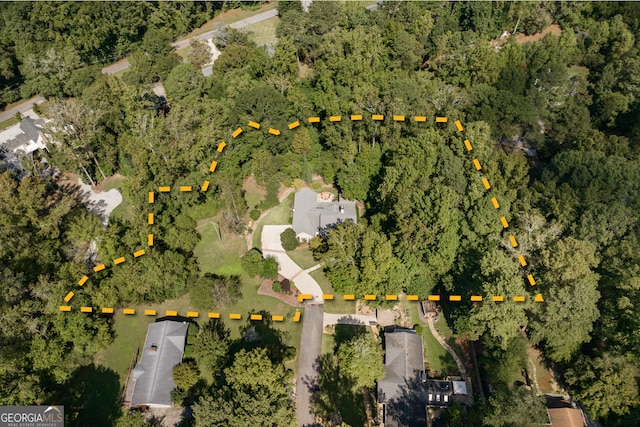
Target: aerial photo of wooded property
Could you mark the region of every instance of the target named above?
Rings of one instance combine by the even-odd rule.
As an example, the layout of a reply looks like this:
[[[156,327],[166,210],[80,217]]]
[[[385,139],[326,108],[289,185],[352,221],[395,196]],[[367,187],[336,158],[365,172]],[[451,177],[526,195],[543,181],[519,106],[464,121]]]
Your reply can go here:
[[[249,1],[208,1],[0,2],[0,427],[414,426],[445,427],[640,427],[640,3],[571,1]]]

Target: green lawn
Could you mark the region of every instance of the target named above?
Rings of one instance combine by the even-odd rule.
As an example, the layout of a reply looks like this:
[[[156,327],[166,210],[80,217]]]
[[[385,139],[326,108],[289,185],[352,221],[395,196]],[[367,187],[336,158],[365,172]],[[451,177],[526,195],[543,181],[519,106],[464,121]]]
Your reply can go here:
[[[417,303],[413,302],[404,301],[405,306],[410,314],[411,320],[414,325],[418,324],[422,326],[422,332],[425,357],[425,362],[430,370],[435,371],[446,372],[457,368],[455,361],[452,357],[437,340],[431,332],[427,324],[422,322],[419,318]],[[452,338],[451,330],[447,327],[442,327],[447,325],[441,314],[439,321],[435,323],[436,328],[443,334],[448,341]],[[448,330],[449,337],[445,334]]]
[[[253,41],[258,45],[274,45],[277,43],[276,30],[280,19],[276,16],[246,27],[249,32],[249,39]]]
[[[11,126],[20,122],[16,117],[12,117],[4,121],[0,122],[0,131],[8,128]]]
[[[264,199],[265,191],[257,185],[254,179],[247,179],[243,184],[244,196],[246,203],[250,210],[252,210],[260,204]]]
[[[355,314],[356,302],[354,301],[345,301],[342,296],[336,293],[333,288],[322,269],[318,269],[308,274],[320,285],[323,293],[334,295],[334,301],[325,301],[324,306],[324,311],[328,313],[351,314]]]
[[[119,205],[111,212],[110,217],[119,219],[123,221],[127,221],[131,222],[135,221],[135,207],[140,203],[132,203],[122,192],[123,199],[120,205]]]
[[[218,274],[237,274],[241,277],[242,289],[242,298],[235,304],[229,307],[217,308],[210,310],[219,312],[231,329],[231,335],[233,339],[240,338],[241,326],[245,325],[249,314],[262,312],[269,315],[281,315],[285,316],[285,321],[274,323],[273,327],[283,333],[283,340],[286,345],[298,348],[300,343],[301,323],[294,323],[292,319],[295,313],[296,309],[275,298],[256,294],[261,282],[257,279],[249,277],[241,266],[241,257],[246,251],[246,243],[244,237],[235,236],[222,233],[222,242],[219,238],[211,221],[203,221],[196,227],[201,236],[201,240],[195,248],[194,253],[198,259],[201,271]],[[242,315],[243,320],[233,321],[229,320],[229,313],[238,313]],[[287,366],[293,369],[298,365],[289,361]]]
[[[263,225],[285,225],[290,223],[291,217],[291,210],[293,205],[294,193],[292,193],[278,205],[273,208],[263,219],[258,226],[253,236],[253,247],[261,248],[261,236]]]
[[[298,248],[293,251],[288,251],[287,254],[295,263],[303,269],[307,269],[314,266],[319,263],[313,258],[313,254],[311,250],[307,248]]]
[[[333,334],[329,334],[323,333],[322,336],[322,341],[321,354],[329,353],[333,353],[335,349],[335,339]]]
[[[94,362],[114,371],[119,375],[121,385],[123,388],[133,353],[143,346],[147,331],[148,325],[157,319],[153,316],[145,316],[142,312],[146,309],[157,309],[158,317],[162,317],[166,310],[177,310],[179,314],[185,315],[190,307],[189,296],[184,296],[178,299],[165,301],[161,304],[156,304],[132,307],[136,309],[136,315],[124,315],[120,309],[114,316],[114,327],[115,339],[111,345],[97,354]]]

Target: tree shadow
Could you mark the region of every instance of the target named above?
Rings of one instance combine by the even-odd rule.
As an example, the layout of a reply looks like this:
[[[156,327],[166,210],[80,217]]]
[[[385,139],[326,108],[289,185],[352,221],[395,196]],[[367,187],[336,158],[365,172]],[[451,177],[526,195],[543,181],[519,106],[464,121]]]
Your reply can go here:
[[[350,321],[350,316],[347,315],[337,320],[345,322],[345,323],[339,323],[335,325],[335,334],[334,338],[335,344],[335,350],[343,343],[351,340],[367,333],[367,326],[363,324],[353,322],[349,323],[346,323]]]
[[[307,386],[311,394],[311,405],[313,412],[323,420],[325,424],[338,425],[343,422],[349,425],[357,426],[366,425],[367,419],[363,395],[356,386],[354,380],[341,372],[335,355],[331,353],[324,353],[314,363],[314,371],[320,372],[318,378],[312,378],[306,377],[301,380]]]
[[[383,392],[379,392],[378,401],[386,403],[385,414],[385,420],[394,419],[400,425],[409,427],[426,425],[427,421],[426,416],[426,406],[428,402],[427,389],[420,372],[416,372],[412,378],[405,379],[404,383],[399,385],[398,389],[394,396],[385,396]]]
[[[249,312],[246,317],[248,319],[246,324],[240,328],[241,339],[232,342],[230,349],[230,354],[233,355],[243,349],[249,351],[261,347],[266,348],[269,356],[273,363],[279,364],[283,362],[285,357],[287,346],[283,343],[286,338],[286,333],[273,327],[273,323],[270,312],[263,310],[258,312]],[[257,314],[262,315],[262,321],[254,321],[250,320],[251,314]],[[229,360],[233,360],[232,356]]]
[[[91,426],[99,427],[103,426],[108,427],[113,426],[116,420],[121,414],[121,407],[120,403],[121,391],[119,376],[114,370],[92,364],[76,369],[69,380],[64,384],[54,402],[65,405],[65,425],[72,427],[76,426],[80,427]]]

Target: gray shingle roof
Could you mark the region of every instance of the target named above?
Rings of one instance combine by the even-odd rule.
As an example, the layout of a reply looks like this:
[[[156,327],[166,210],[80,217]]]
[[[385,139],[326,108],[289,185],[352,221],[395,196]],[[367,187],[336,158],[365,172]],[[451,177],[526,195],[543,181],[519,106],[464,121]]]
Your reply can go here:
[[[423,344],[422,337],[411,331],[397,331],[385,334],[385,376],[378,384],[378,397],[380,402],[383,403],[396,397],[399,393],[399,387],[420,374],[424,369]]]
[[[309,188],[305,188],[295,193],[293,219],[292,226],[296,234],[305,233],[310,236],[315,236],[319,229],[340,221],[345,222],[350,218],[355,224],[357,221],[357,214],[355,202],[342,199],[339,201],[328,202],[318,201],[318,194]],[[342,206],[343,212],[339,211]]]
[[[141,405],[158,406],[171,406],[170,392],[176,387],[172,377],[173,367],[182,361],[188,327],[187,322],[163,321],[150,324],[148,330],[140,362],[132,372],[132,378],[135,382],[133,393],[131,400],[131,406]]]

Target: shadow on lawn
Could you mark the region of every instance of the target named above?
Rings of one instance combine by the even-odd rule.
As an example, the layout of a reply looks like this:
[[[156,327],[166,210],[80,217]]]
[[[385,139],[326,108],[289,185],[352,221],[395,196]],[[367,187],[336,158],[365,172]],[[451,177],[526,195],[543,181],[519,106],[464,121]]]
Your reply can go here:
[[[88,426],[103,427],[109,427],[114,425],[116,420],[121,414],[120,396],[121,390],[118,374],[114,371],[104,367],[91,364],[79,368],[74,372],[69,380],[64,384],[56,401],[65,406],[65,425],[72,427],[84,427]]]

